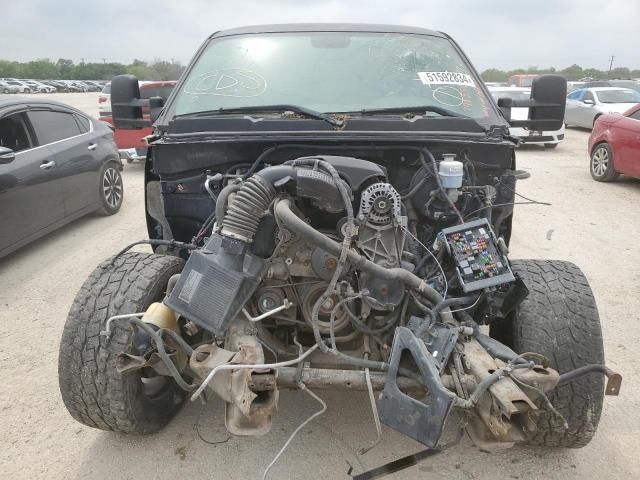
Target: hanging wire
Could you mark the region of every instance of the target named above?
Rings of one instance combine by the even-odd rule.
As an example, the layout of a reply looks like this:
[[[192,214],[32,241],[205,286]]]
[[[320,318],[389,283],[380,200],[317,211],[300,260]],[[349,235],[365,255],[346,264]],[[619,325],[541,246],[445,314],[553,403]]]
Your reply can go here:
[[[448,282],[443,268],[441,264],[436,257],[430,250],[429,248],[424,245],[421,241],[408,230],[409,229],[401,225],[401,229],[411,236],[418,244],[424,248],[427,253],[431,256],[439,268],[443,278],[445,284],[445,288],[443,296],[443,299],[446,299],[448,290]]]
[[[453,313],[462,311],[467,310],[472,308],[478,304],[483,295],[479,295],[477,299],[476,299],[474,303],[466,307],[453,310],[450,310],[450,313]]]
[[[266,480],[270,470],[290,444],[298,432],[313,420],[323,414],[327,409],[326,403],[318,396],[315,393],[308,389],[304,383],[299,382],[298,387],[309,395],[321,405],[321,409],[314,413],[303,422],[294,430],[278,453],[276,455],[270,464],[265,469],[262,476],[262,480]]]

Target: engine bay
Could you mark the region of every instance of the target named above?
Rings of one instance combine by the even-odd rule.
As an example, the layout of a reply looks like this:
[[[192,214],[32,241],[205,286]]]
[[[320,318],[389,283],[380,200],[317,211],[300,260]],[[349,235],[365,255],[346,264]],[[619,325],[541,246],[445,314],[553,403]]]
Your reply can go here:
[[[415,149],[412,176],[387,173],[391,168],[360,158],[331,155],[304,156],[269,165],[261,156],[252,165],[241,164],[222,173],[209,171],[203,185],[216,207],[191,240],[193,244],[203,243],[189,255],[186,267],[163,303],[185,322],[183,330],[193,335],[211,336],[227,349],[230,334],[240,323],[253,332],[259,345],[275,356],[295,356],[297,349],[319,348],[310,358],[312,367],[345,371],[360,367],[384,370],[394,363],[406,373],[427,368],[434,384],[426,387],[429,396],[439,391],[447,406],[438,412],[424,411],[420,416],[434,425],[406,433],[429,445],[435,445],[454,400],[470,402],[460,358],[464,358],[464,344],[478,336],[479,323],[507,315],[526,294],[526,287],[513,276],[508,266],[506,240],[494,234],[493,228],[504,231],[505,213],[493,220],[492,214],[499,190],[512,194],[517,173],[507,169],[492,178],[493,185],[477,185],[476,167],[468,158],[445,152],[438,161],[428,149]],[[404,408],[416,408],[406,393],[388,391],[395,382],[387,380],[381,404],[381,419],[401,431],[407,425],[398,415]],[[245,418],[230,429],[238,435],[265,428],[264,424],[242,427],[253,414],[244,408]],[[451,376],[452,387],[459,386],[458,396],[441,386],[441,375]],[[403,341],[411,346],[413,359],[405,359]],[[504,346],[507,362],[517,356]],[[271,405],[275,397],[263,393],[263,401]]]
[[[162,172],[162,154],[156,158],[158,168],[147,171],[147,211],[153,245],[162,252],[186,257],[184,269],[170,280],[163,303],[155,303],[143,316],[125,315],[138,330],[133,353],[121,353],[116,364],[121,373],[146,367],[155,375],[170,375],[194,400],[210,390],[226,402],[226,428],[234,435],[260,435],[269,431],[281,388],[355,389],[368,391],[375,419],[430,447],[436,447],[453,408],[466,412],[464,427],[476,444],[485,448],[527,441],[543,401],[550,405],[546,394],[564,380],[544,356],[531,351],[521,354],[489,335],[492,323],[508,320],[530,293],[526,284],[512,268],[507,254],[517,178],[527,178],[506,158],[488,162],[471,160],[468,151],[440,150],[437,159],[430,149],[419,147],[377,147],[362,158],[347,155],[350,149],[365,153],[366,147],[345,148],[338,154],[293,156],[290,147],[277,146],[263,151],[253,160],[198,172]],[[608,370],[612,391],[619,389],[619,376]],[[176,211],[174,203],[190,206],[191,211]],[[372,152],[386,162],[372,162]],[[374,390],[382,390],[378,402],[374,398]]]

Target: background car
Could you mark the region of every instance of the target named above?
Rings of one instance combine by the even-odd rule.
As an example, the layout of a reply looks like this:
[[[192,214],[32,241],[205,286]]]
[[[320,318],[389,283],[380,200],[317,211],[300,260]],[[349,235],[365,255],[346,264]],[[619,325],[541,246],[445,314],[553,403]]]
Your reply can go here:
[[[81,82],[89,87],[89,91],[94,92],[99,92],[103,89],[103,85],[100,84],[94,81],[86,80],[84,80]]]
[[[98,98],[98,111],[100,117],[111,116],[111,107],[110,98],[111,84],[109,81],[103,88]]]
[[[56,89],[57,92],[63,92],[68,91],[66,84],[60,81],[50,80],[42,80],[41,82],[52,87]]]
[[[516,74],[518,75],[513,75],[509,78],[507,82],[508,86],[519,87],[531,87],[533,80],[541,76],[540,74]]]
[[[579,89],[581,89],[585,88],[585,82],[581,81],[570,81],[568,82],[567,83],[567,92],[570,93]]]
[[[630,89],[614,87],[596,87],[577,90],[569,94],[567,98],[565,116],[565,124],[568,126],[575,126],[587,128],[592,128],[596,119],[601,115],[611,113],[622,113],[629,109],[634,104],[640,103],[640,93]]]
[[[30,86],[32,92],[37,93],[52,93],[56,91],[55,87],[50,86],[35,80],[22,80],[22,82]]]
[[[110,127],[67,105],[49,100],[10,98],[0,99],[0,226],[0,253],[1,257],[81,216],[94,211],[107,215],[115,214],[120,208],[123,198],[123,186],[120,172],[122,167]]]
[[[640,178],[640,103],[629,109],[623,114],[611,114],[601,115],[596,121],[592,132],[589,138],[590,166],[590,171],[593,178],[598,181],[613,181],[621,174]]]
[[[136,160],[142,160],[146,158],[147,149],[147,145],[144,138],[152,133],[152,128],[148,127],[143,129],[133,130],[115,129],[114,136],[119,149],[121,158],[130,163]],[[177,81],[140,81],[139,86],[142,99],[148,99],[152,97],[161,97],[166,101]],[[99,104],[100,120],[113,125],[111,114],[110,91],[110,85],[106,86],[98,100]],[[149,113],[148,108],[143,108],[144,119],[149,119]],[[109,96],[108,100],[101,100],[102,95]],[[103,93],[106,91],[110,93]]]
[[[519,138],[523,143],[543,145],[548,148],[555,148],[564,138],[565,133],[563,125],[562,129],[555,131],[536,131],[518,127],[510,127],[510,134]],[[489,90],[491,94],[496,101],[500,98],[510,98],[514,100],[526,100],[530,99],[531,93],[531,89],[522,87],[491,87],[490,85]],[[529,108],[511,108],[511,118],[514,120],[528,120]]]
[[[640,92],[640,82],[632,80],[598,80],[594,81],[588,82],[583,85],[583,88],[606,87],[611,87],[628,88]]]
[[[67,87],[66,91],[71,92],[86,92],[88,91],[88,87],[77,82],[72,80],[59,80]]]
[[[5,81],[0,80],[0,93],[6,94],[15,93],[19,93],[21,89],[21,87],[19,86],[10,84]]]
[[[23,82],[16,79],[10,78],[0,78],[0,79],[8,84],[19,88],[18,93],[31,93],[31,87]]]

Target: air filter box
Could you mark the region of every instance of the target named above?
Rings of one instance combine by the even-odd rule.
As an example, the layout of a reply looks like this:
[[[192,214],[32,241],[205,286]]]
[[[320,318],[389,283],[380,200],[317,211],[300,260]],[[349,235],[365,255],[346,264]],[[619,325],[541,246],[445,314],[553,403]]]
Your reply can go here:
[[[227,326],[239,313],[259,285],[268,267],[267,261],[256,256],[249,252],[245,243],[231,238],[213,235],[205,247],[192,253],[176,285],[165,302],[167,306],[184,317],[219,336],[223,336]]]

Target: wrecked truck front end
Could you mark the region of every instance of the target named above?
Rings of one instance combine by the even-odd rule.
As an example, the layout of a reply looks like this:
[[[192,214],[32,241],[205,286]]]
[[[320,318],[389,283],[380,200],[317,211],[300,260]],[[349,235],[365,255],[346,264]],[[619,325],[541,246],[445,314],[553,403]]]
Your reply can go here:
[[[588,285],[578,268],[565,262],[510,260],[508,253],[517,180],[527,176],[515,168],[514,141],[508,134],[509,103],[495,104],[459,47],[445,35],[419,29],[341,26],[332,30],[306,25],[242,29],[216,34],[203,45],[164,107],[156,102],[156,123],[146,164],[146,209],[149,241],[156,253],[143,261],[157,273],[172,263],[160,282],[164,290],[141,312],[111,308],[109,318],[98,319],[105,345],[113,355],[107,367],[120,380],[164,378],[178,399],[217,395],[226,403],[226,427],[233,435],[263,435],[269,431],[281,389],[303,389],[326,407],[316,392],[324,389],[367,390],[374,419],[434,449],[453,410],[463,412],[463,426],[476,444],[486,449],[499,444],[554,442],[568,447],[585,445],[596,430],[603,394],[603,372],[609,379],[606,393],[617,394],[621,377],[605,368],[597,309]],[[567,84],[555,76],[536,80],[529,103],[532,129],[557,123]],[[124,76],[112,81],[113,114],[123,126],[140,127],[135,79]],[[100,269],[99,276],[120,268],[133,276],[125,250]],[[588,392],[590,413],[576,414],[577,403],[565,392]],[[559,358],[557,348],[569,349],[571,363]],[[580,342],[570,333],[579,328],[589,335]]]

